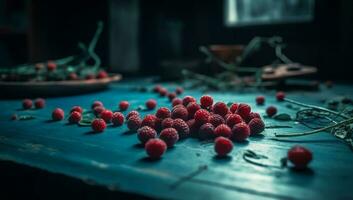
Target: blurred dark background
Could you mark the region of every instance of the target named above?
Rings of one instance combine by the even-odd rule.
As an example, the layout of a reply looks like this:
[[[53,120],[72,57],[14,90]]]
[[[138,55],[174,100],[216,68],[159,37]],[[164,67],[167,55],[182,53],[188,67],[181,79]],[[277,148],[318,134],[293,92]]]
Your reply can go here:
[[[102,64],[108,71],[119,72],[125,75],[160,75],[164,73],[163,63],[170,61],[185,66],[194,61],[200,61],[203,57],[198,50],[199,45],[222,44],[246,44],[255,36],[268,36],[281,35],[288,46],[285,50],[286,55],[295,61],[308,65],[318,66],[319,70],[319,78],[325,80],[351,80],[353,65],[352,57],[353,39],[353,0],[314,0],[312,18],[308,20],[297,20],[258,24],[252,24],[237,26],[228,26],[225,19],[227,6],[231,0],[208,1],[194,0],[156,0],[152,1],[132,0],[71,1],[65,0],[42,1],[38,0],[0,0],[0,66],[9,66],[29,62],[34,62],[63,57],[78,52],[77,41],[88,43],[94,33],[97,21],[101,20],[105,23],[105,28],[96,50],[102,60]],[[265,50],[256,56],[249,65],[258,66],[269,64],[268,57],[272,52]],[[289,2],[297,2],[292,0],[285,0]]]

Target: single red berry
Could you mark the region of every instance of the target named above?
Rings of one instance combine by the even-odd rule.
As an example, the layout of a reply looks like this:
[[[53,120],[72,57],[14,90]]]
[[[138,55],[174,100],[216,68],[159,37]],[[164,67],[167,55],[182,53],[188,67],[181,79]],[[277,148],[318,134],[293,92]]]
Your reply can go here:
[[[277,101],[284,101],[285,95],[285,93],[281,91],[280,91],[276,93],[276,97]]]
[[[79,106],[73,106],[70,111],[71,114],[74,110],[75,111],[78,112],[82,114],[83,113],[83,109]]]
[[[200,125],[207,123],[210,116],[210,114],[207,110],[203,109],[199,109],[201,110],[196,111],[194,115],[195,122]]]
[[[292,163],[293,163],[294,167],[298,169],[305,169],[307,166],[311,161],[313,157],[311,151],[301,146],[294,146],[288,151],[287,156],[288,160]]]
[[[157,137],[157,131],[152,128],[148,126],[143,126],[137,130],[137,136],[141,143],[144,144],[149,140]]]
[[[46,107],[45,106],[45,100],[41,98],[39,98],[35,100],[35,104],[34,102],[36,108],[39,109]]]
[[[78,75],[75,73],[73,72],[69,74],[67,78],[69,80],[77,80],[78,79]]]
[[[190,96],[185,96],[182,101],[184,106],[186,107],[190,102],[196,102],[196,99],[194,97]]]
[[[177,87],[175,91],[176,94],[179,95],[183,93],[184,89],[181,87]]]
[[[121,101],[119,104],[119,108],[122,112],[123,111],[127,110],[129,106],[129,102],[127,101]]]
[[[235,124],[242,123],[243,121],[242,117],[240,115],[236,114],[230,114],[226,120],[226,124],[230,127],[232,127],[230,128],[234,127]]]
[[[135,115],[134,115],[130,117],[129,117],[127,121],[127,127],[130,129],[128,130],[135,131],[140,127],[142,122],[139,116]]]
[[[99,79],[107,78],[108,76],[107,72],[103,70],[102,70],[98,72],[97,77]]]
[[[32,100],[28,99],[24,99],[22,102],[23,109],[31,109],[33,104]]]
[[[236,112],[238,108],[238,104],[237,103],[233,103],[230,107],[230,112],[235,113]]]
[[[164,107],[160,107],[157,111],[156,113],[156,117],[160,118],[161,119],[170,118],[171,116],[171,112],[168,108]]]
[[[98,116],[106,109],[102,106],[96,106],[93,110],[94,114],[97,116]]]
[[[261,117],[259,113],[251,112],[250,112],[249,116],[245,119],[244,119],[246,123],[249,123],[252,119],[257,118],[261,119]]]
[[[151,139],[146,142],[145,147],[146,152],[150,158],[157,159],[161,157],[165,152],[167,148],[167,144],[162,140],[157,138],[153,139]]]
[[[171,118],[166,118],[162,121],[161,126],[162,129],[168,128],[171,128],[173,125],[174,120]]]
[[[193,136],[197,136],[198,134],[198,130],[199,132],[200,125],[195,122],[195,119],[191,119],[186,122],[188,126],[190,131],[190,135]]]
[[[188,136],[189,136],[190,132],[190,128],[189,127],[184,120],[180,119],[174,119],[172,127],[173,128],[177,130],[180,138],[184,138]]]
[[[13,116],[12,114],[10,119],[13,120],[17,120],[18,118],[17,114],[13,114]]]
[[[232,130],[232,137],[231,137],[233,140],[241,142],[246,140],[250,135],[250,130],[249,126],[245,123],[239,123],[234,126]]]
[[[160,89],[161,91],[162,86],[160,85],[156,85],[155,87],[154,85],[153,92],[158,93],[159,93]]]
[[[207,139],[214,138],[215,136],[214,129],[215,129],[213,125],[210,123],[206,123],[202,125],[199,129],[199,138],[202,139]]]
[[[103,132],[106,127],[106,124],[104,120],[102,119],[94,119],[91,124],[92,130],[95,132]]]
[[[35,66],[35,70],[38,71],[44,68],[44,64],[42,63],[36,63]]]
[[[174,98],[172,102],[172,106],[175,107],[177,105],[183,104],[182,103],[182,99],[178,98]]]
[[[179,139],[179,136],[177,130],[173,128],[165,128],[167,129],[163,129],[160,134],[159,138],[165,142],[166,143],[168,148],[172,147]]]
[[[100,113],[100,118],[102,118],[106,123],[110,123],[112,120],[113,116],[113,112],[107,109],[103,111]]]
[[[273,106],[269,106],[266,110],[267,115],[270,117],[274,116],[277,112],[277,108]]]
[[[249,115],[251,111],[251,107],[247,104],[242,103],[240,104],[239,104],[237,109],[236,114],[240,115],[243,119],[246,119]]]
[[[58,108],[56,108],[52,113],[52,119],[55,121],[59,121],[63,119],[64,117],[64,111],[62,109]]]
[[[151,114],[147,114],[144,118],[141,123],[141,126],[148,126],[154,129],[156,129],[156,121],[157,117],[156,116]]]
[[[265,102],[265,97],[263,96],[258,96],[257,95],[256,100],[257,105],[263,105]]]
[[[138,111],[134,110],[131,111],[127,114],[125,119],[127,120],[132,116],[136,116],[140,117],[140,115]]]
[[[225,121],[223,117],[217,114],[211,114],[208,119],[209,123],[210,123],[215,127],[216,127],[221,124],[225,124]]]
[[[258,118],[255,118],[251,120],[248,125],[249,125],[251,135],[255,135],[260,133],[264,131],[265,127],[265,125],[262,119]]]
[[[171,114],[171,118],[174,119],[179,118],[185,120],[189,119],[188,118],[188,112],[186,108],[183,106],[182,105],[174,107]]]
[[[95,75],[92,73],[90,73],[86,75],[85,78],[87,80],[91,80],[95,79]]]
[[[157,103],[156,100],[152,99],[150,99],[146,101],[145,106],[146,104],[147,109],[152,110],[156,107]]]
[[[69,120],[69,123],[75,124],[81,121],[82,117],[81,113],[77,112],[78,111],[75,111],[71,112],[71,113],[68,120]]]
[[[114,126],[119,126],[123,125],[124,121],[124,115],[122,113],[118,112],[114,112],[112,118],[112,122]]]
[[[200,105],[195,102],[191,102],[186,106],[188,107],[186,107],[188,111],[189,119],[194,117],[195,112],[201,109]]]
[[[225,156],[231,152],[233,148],[233,144],[232,141],[227,138],[223,137],[219,137],[215,139],[215,142],[214,149],[218,156]]]
[[[160,96],[164,96],[163,97],[167,95],[168,94],[168,90],[165,88],[161,88],[159,91]]]
[[[48,71],[52,71],[56,70],[57,66],[57,64],[55,62],[51,61],[50,60],[47,64],[47,69]]]
[[[200,103],[203,109],[204,108],[208,108],[212,106],[213,104],[213,99],[212,97],[208,95],[205,95],[200,98]]]
[[[172,92],[173,93],[168,93],[168,95],[167,95],[170,101],[172,101],[175,97],[176,99],[176,93]]]
[[[93,109],[98,106],[104,106],[102,102],[100,101],[94,101],[91,107]]]
[[[218,114],[222,116],[223,118],[228,112],[228,108],[226,104],[222,102],[217,102],[213,107],[213,112],[216,114]]]
[[[230,138],[232,135],[232,133],[231,128],[224,124],[220,124],[222,125],[217,126],[214,131],[216,137],[220,137],[219,136]]]

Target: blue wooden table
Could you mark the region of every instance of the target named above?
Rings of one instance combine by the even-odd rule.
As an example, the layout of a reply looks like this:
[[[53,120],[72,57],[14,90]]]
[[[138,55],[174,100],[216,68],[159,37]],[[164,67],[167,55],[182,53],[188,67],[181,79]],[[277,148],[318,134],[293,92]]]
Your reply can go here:
[[[67,121],[51,122],[51,111],[56,107],[61,107],[68,113],[71,107],[75,105],[80,105],[88,109],[94,100],[101,100],[107,108],[116,110],[118,102],[122,100],[128,100],[131,104],[131,108],[136,108],[150,98],[156,98],[159,106],[170,106],[170,101],[150,92],[142,93],[130,88],[141,84],[153,87],[151,83],[132,81],[125,81],[113,85],[107,90],[97,93],[84,95],[46,99],[47,105],[44,109],[39,110],[21,111],[21,100],[0,100],[0,159],[17,163],[68,176],[115,190],[159,198],[186,199],[260,199],[264,198],[281,199],[353,199],[352,187],[353,183],[353,154],[348,146],[328,133],[322,133],[303,137],[284,139],[280,141],[274,140],[273,132],[294,132],[308,129],[293,122],[280,122],[265,118],[266,125],[289,125],[295,128],[265,130],[262,137],[250,137],[246,143],[236,143],[230,157],[226,159],[219,159],[215,157],[212,143],[207,143],[191,138],[178,142],[174,148],[168,150],[161,160],[155,161],[147,159],[145,151],[140,145],[135,134],[130,134],[126,126],[118,127],[109,127],[102,134],[91,134],[91,127],[81,127],[67,124]],[[310,149],[313,153],[314,159],[310,165],[310,169],[303,172],[294,171],[288,168],[266,168],[250,164],[242,158],[244,151],[248,149],[269,156],[267,163],[279,165],[280,158],[285,157],[288,149],[295,144],[300,144]],[[294,111],[286,107],[284,103],[276,103],[274,96],[276,91],[244,92],[213,92],[209,93],[218,101],[231,102],[245,102],[251,104],[253,110],[264,115],[266,106],[271,105],[277,105],[280,113],[287,112],[294,115]],[[320,92],[288,92],[288,97],[308,103],[318,105],[322,99],[339,95],[351,95],[353,90],[350,86],[336,86],[332,89],[323,88]],[[24,121],[10,121],[9,117],[14,113],[35,115],[36,119]],[[259,94],[266,95],[266,105],[256,107],[254,99]],[[183,95],[192,95],[198,98],[204,93],[197,90],[186,90]],[[164,84],[168,88],[175,89],[175,84]],[[143,115],[150,113],[144,110]]]

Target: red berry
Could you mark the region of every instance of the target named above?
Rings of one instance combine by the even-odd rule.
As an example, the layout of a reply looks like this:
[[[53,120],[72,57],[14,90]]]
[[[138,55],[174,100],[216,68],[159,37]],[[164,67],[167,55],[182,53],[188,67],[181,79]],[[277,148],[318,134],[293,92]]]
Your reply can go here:
[[[181,95],[179,94],[183,93],[184,89],[181,87],[177,87],[175,91],[176,94]]]
[[[215,151],[216,152],[218,156],[225,156],[231,152],[233,148],[233,145],[232,141],[227,138],[223,137],[219,137],[215,139],[215,143],[214,147]]]
[[[233,103],[230,107],[230,112],[235,113],[236,112],[238,108],[238,104],[237,103]]]
[[[112,111],[105,109],[107,110],[102,111],[100,114],[100,118],[102,118],[106,123],[110,123],[112,121],[113,115]]]
[[[196,102],[196,99],[194,97],[190,96],[185,96],[182,101],[184,106],[186,107],[190,102]]]
[[[186,122],[189,128],[190,132],[190,133],[192,136],[196,136],[200,127],[200,124],[199,126],[196,122],[195,124],[195,119],[191,119]]]
[[[69,119],[69,123],[77,123],[81,121],[82,117],[81,113],[77,112],[78,111],[75,111],[71,112]]]
[[[42,63],[36,63],[35,66],[35,70],[38,71],[44,68],[44,64]]]
[[[41,98],[37,98],[39,99],[36,99],[34,105],[35,103],[35,106],[37,109],[44,108],[45,104],[45,100]]]
[[[160,89],[161,91],[162,86],[161,85],[157,85],[153,88],[153,92],[159,93]]]
[[[239,104],[237,109],[236,114],[240,115],[243,119],[246,119],[249,115],[251,111],[251,107],[247,104],[242,103],[240,104]]]
[[[112,118],[112,122],[114,126],[121,126],[124,122],[124,115],[122,113],[118,112],[114,112]]]
[[[161,119],[170,118],[171,116],[171,112],[168,108],[164,107],[160,107],[157,111],[156,113],[156,117],[160,118]]]
[[[127,127],[130,129],[128,130],[135,131],[140,127],[142,122],[139,116],[135,115],[134,115],[130,117],[129,117],[127,121]]]
[[[277,108],[273,106],[269,106],[266,110],[267,115],[270,117],[274,116],[277,112]]]
[[[161,88],[159,91],[160,96],[166,96],[168,94],[168,90],[164,88]]]
[[[213,138],[215,136],[214,129],[215,129],[213,125],[210,123],[206,123],[202,125],[199,129],[199,138],[202,139],[206,139]]]
[[[171,118],[174,119],[179,118],[185,120],[189,119],[188,118],[188,112],[186,108],[183,106],[182,105],[174,107],[171,114]]]
[[[230,114],[226,120],[226,124],[230,127],[232,127],[230,128],[234,127],[235,124],[242,123],[243,121],[243,120],[240,115],[236,114]]]
[[[201,110],[196,111],[194,115],[195,122],[200,125],[207,123],[210,116],[210,114],[207,110],[203,109],[199,109]]]
[[[104,120],[102,119],[94,119],[91,124],[92,130],[95,132],[103,132],[106,127],[106,124]]]
[[[232,137],[231,137],[233,140],[241,142],[246,140],[250,135],[250,130],[249,126],[245,123],[239,123],[234,126],[232,130]]]
[[[123,111],[127,110],[129,106],[129,102],[127,101],[121,101],[119,104],[119,108],[122,112]]]
[[[138,111],[134,110],[131,111],[127,114],[125,119],[127,120],[132,116],[138,116],[139,118],[140,115]]]
[[[149,140],[157,137],[157,131],[152,128],[148,126],[143,126],[137,130],[137,136],[141,143],[144,144]]]
[[[256,100],[257,105],[263,105],[265,102],[265,97],[263,96],[258,96],[257,95]]]
[[[301,146],[294,146],[288,151],[287,156],[288,160],[292,163],[293,163],[295,168],[299,169],[303,169],[307,167],[308,163],[309,164],[313,157],[311,151]]]
[[[257,118],[261,119],[261,117],[259,113],[251,112],[247,118],[245,120],[246,123],[249,123],[252,119]]]
[[[107,72],[103,70],[99,71],[99,73],[97,74],[97,78],[100,79],[107,78],[108,76]]]
[[[58,108],[56,108],[52,113],[52,119],[55,121],[59,121],[63,119],[64,117],[64,111],[62,109]]]
[[[213,112],[216,114],[218,114],[222,116],[223,118],[228,112],[228,108],[226,104],[222,102],[217,102],[213,107]]]
[[[102,106],[96,106],[93,110],[94,114],[97,116],[98,116],[106,109]]]
[[[47,64],[47,69],[48,71],[52,71],[56,70],[56,68],[57,66],[55,62],[51,61],[50,60]]]
[[[285,95],[285,93],[281,91],[280,91],[276,93],[276,97],[277,101],[284,101]]]
[[[161,157],[165,152],[167,148],[167,144],[162,140],[157,138],[153,139],[151,139],[145,144],[145,148],[146,152],[150,158],[157,159]]]
[[[94,101],[91,107],[93,109],[98,106],[104,106],[102,102],[100,101]]]
[[[205,95],[200,98],[200,103],[203,108],[208,108],[212,106],[213,104],[213,99],[212,97],[208,95]]]
[[[174,98],[172,102],[172,106],[175,107],[177,105],[183,104],[182,103],[182,99],[178,98]]]
[[[24,99],[22,102],[23,109],[28,109],[32,108],[33,103],[32,100],[28,99]]]
[[[156,100],[152,99],[149,99],[145,104],[147,108],[147,109],[152,110],[156,107],[157,103]]]
[[[188,111],[189,119],[194,117],[195,112],[199,110],[200,109],[201,109],[200,105],[195,102],[191,102],[186,106],[188,107],[186,107]]]
[[[220,124],[222,125],[217,126],[214,131],[216,137],[220,137],[219,136],[230,138],[232,135],[232,133],[231,128],[224,124]]]
[[[260,133],[264,131],[265,127],[265,125],[262,119],[259,118],[255,118],[251,120],[248,125],[249,125],[250,129],[250,131],[251,135],[255,135]]]
[[[189,127],[184,120],[180,119],[174,119],[173,123],[172,128],[176,129],[178,133],[180,138],[184,138],[188,136],[189,136],[190,132],[190,128]]]
[[[177,130],[173,128],[165,128],[167,129],[163,129],[160,134],[159,138],[162,140],[166,143],[168,147],[170,147],[174,146],[175,143],[179,140],[179,136]]]
[[[77,80],[78,78],[77,74],[73,72],[68,75],[68,80]]]
[[[83,113],[83,109],[79,106],[73,106],[70,111],[70,113],[74,112],[74,111],[78,112],[82,114]]]
[[[216,127],[221,124],[224,124],[225,122],[224,118],[221,116],[217,114],[211,114],[208,119],[209,123],[210,123],[215,127]]]
[[[18,118],[17,114],[13,114],[13,116],[12,114],[10,119],[13,120],[17,120]]]
[[[154,129],[156,129],[156,121],[157,117],[156,116],[151,114],[147,114],[144,118],[141,123],[141,126],[148,126]]]
[[[167,128],[171,128],[173,124],[174,120],[171,118],[165,118],[161,123],[161,128],[163,129]]]
[[[95,75],[92,73],[90,73],[86,75],[85,78],[86,80],[90,80],[95,79]]]
[[[172,101],[175,97],[176,99],[176,93],[172,92],[173,93],[168,93],[168,95],[167,95],[170,101]]]

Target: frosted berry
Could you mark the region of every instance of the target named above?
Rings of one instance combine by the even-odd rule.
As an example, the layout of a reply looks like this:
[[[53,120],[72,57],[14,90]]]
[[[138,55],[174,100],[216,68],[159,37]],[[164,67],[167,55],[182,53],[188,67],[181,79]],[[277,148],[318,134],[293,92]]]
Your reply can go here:
[[[183,104],[182,103],[182,99],[178,98],[174,98],[172,102],[172,106],[175,107],[177,105]]]
[[[194,115],[195,122],[200,125],[207,123],[209,118],[210,114],[207,110],[203,109],[199,109],[201,110],[196,111]]]
[[[153,139],[151,139],[145,144],[145,148],[146,152],[150,158],[157,159],[161,157],[165,152],[167,148],[167,144],[162,140],[157,138]]]
[[[235,113],[236,112],[238,108],[238,104],[237,103],[233,103],[230,107],[230,112]]]
[[[230,138],[232,136],[232,132],[231,128],[224,124],[220,124],[222,125],[217,126],[214,131],[216,137],[222,136],[223,137]]]
[[[236,114],[240,115],[243,119],[246,119],[249,115],[251,111],[251,107],[247,104],[242,103],[240,104],[239,104],[237,109]]]
[[[288,160],[292,163],[293,163],[294,167],[298,169],[303,169],[307,167],[307,166],[311,161],[313,157],[311,151],[301,146],[294,146],[288,151],[287,156]]]
[[[234,126],[232,130],[232,137],[231,137],[233,140],[241,142],[246,140],[250,135],[250,130],[249,126],[245,123],[239,123]]]
[[[107,72],[103,70],[102,70],[98,72],[97,77],[99,79],[107,78],[108,76]]]
[[[188,136],[189,136],[190,132],[190,128],[189,127],[184,120],[180,119],[174,119],[172,127],[173,128],[177,130],[180,138],[184,138]]]
[[[70,121],[68,122],[74,124],[80,122],[82,118],[82,117],[81,113],[77,112],[78,111],[75,111],[71,112],[71,113],[68,120]]]
[[[106,123],[110,123],[113,117],[113,112],[109,110],[105,109],[107,110],[102,111],[100,114],[100,118],[102,118]]]
[[[218,156],[225,156],[231,152],[233,148],[233,144],[232,141],[227,138],[223,137],[219,137],[215,139],[214,149]]]
[[[186,106],[191,102],[196,102],[196,99],[194,97],[190,96],[185,96],[182,101],[184,106]]]
[[[243,120],[241,116],[237,114],[230,114],[226,120],[226,124],[230,127],[232,128],[234,125],[239,123],[243,122]]]
[[[56,70],[57,66],[57,64],[55,62],[51,61],[50,60],[47,64],[47,69],[48,71],[52,71]]]
[[[270,117],[274,116],[274,114],[275,116],[277,112],[277,108],[273,106],[269,106],[266,110],[267,115]]]
[[[112,121],[111,119],[113,125],[115,126],[119,126],[123,125],[124,121],[124,115],[122,113],[118,112],[114,112],[112,117]]]
[[[143,119],[141,123],[141,126],[148,126],[154,129],[156,129],[156,121],[157,117],[156,116],[151,114],[147,114]]]
[[[212,97],[208,95],[205,95],[200,98],[200,103],[203,109],[204,108],[208,108],[212,106],[213,104],[213,99]]]
[[[199,110],[200,109],[201,109],[200,105],[195,102],[191,102],[186,106],[188,107],[186,107],[188,111],[189,119],[194,117],[195,112]]]
[[[127,114],[125,119],[127,120],[131,117],[134,116],[138,116],[139,118],[140,115],[138,111],[134,110],[131,111]]]
[[[190,135],[193,136],[197,136],[199,128],[200,128],[200,124],[199,126],[196,122],[195,124],[195,119],[191,119],[186,122],[188,126],[190,131]]]
[[[276,93],[276,97],[277,101],[284,101],[285,95],[285,93],[281,91],[280,91]]]
[[[93,109],[98,106],[104,106],[102,102],[100,101],[94,101],[91,107]]]
[[[34,103],[36,108],[39,109],[46,107],[45,106],[45,100],[41,98],[37,98],[39,99],[36,99]]]
[[[157,137],[157,131],[152,128],[148,126],[143,126],[137,130],[137,136],[139,140],[142,144],[144,144],[149,140]]]
[[[255,135],[260,133],[264,131],[265,127],[264,121],[259,118],[255,118],[251,120],[248,125],[249,125],[251,135]]]
[[[103,132],[106,127],[106,124],[104,120],[102,119],[94,119],[91,124],[92,130],[95,132]]]
[[[164,107],[160,107],[157,111],[156,113],[156,117],[160,118],[161,119],[170,118],[171,116],[171,112],[168,108]]]
[[[22,102],[23,109],[31,109],[33,105],[33,104],[32,100],[28,99],[24,99]]]
[[[170,147],[174,146],[175,143],[179,140],[179,136],[177,130],[173,128],[165,128],[167,129],[163,129],[160,134],[159,138],[162,140],[166,143],[168,147]]]
[[[94,114],[97,116],[98,116],[106,109],[102,106],[96,106],[93,110]]]
[[[139,116],[135,115],[134,115],[130,117],[129,117],[127,121],[127,127],[130,129],[128,130],[135,131],[140,127],[142,122]]]
[[[161,123],[161,128],[163,129],[167,128],[171,128],[173,125],[174,120],[171,118],[165,118]]]
[[[182,105],[174,107],[171,114],[171,118],[175,119],[179,118],[185,120],[189,119],[188,118],[188,112],[186,108],[183,106]]]
[[[265,97],[263,96],[258,96],[257,95],[256,100],[257,105],[263,105],[265,102]]]
[[[159,91],[160,96],[166,96],[168,92],[168,90],[164,88],[161,88]]]
[[[202,125],[199,129],[199,138],[202,139],[206,139],[213,138],[215,136],[214,129],[215,129],[213,125],[210,123],[206,123]]]
[[[63,119],[64,117],[64,111],[62,109],[58,108],[56,108],[52,113],[52,119],[55,121],[59,121]]]
[[[153,110],[155,108],[157,104],[156,100],[152,99],[148,99],[150,100],[147,100],[145,104],[148,110]]]
[[[127,101],[121,101],[119,104],[119,109],[122,111],[124,111],[128,109],[129,107],[129,102]]]
[[[74,111],[78,112],[82,114],[83,113],[83,109],[79,106],[73,106],[70,111],[70,113],[74,112]]]
[[[208,119],[209,123],[210,123],[215,127],[216,127],[221,124],[225,124],[225,121],[223,117],[217,114],[211,114]]]
[[[181,87],[177,87],[175,91],[176,94],[179,95],[183,93],[184,89]]]
[[[222,116],[222,117],[226,115],[228,112],[228,108],[226,104],[222,102],[216,102],[218,103],[214,104],[213,108],[213,112],[216,114],[218,114]]]
[[[247,118],[245,119],[244,119],[246,123],[249,123],[252,119],[257,118],[261,119],[261,117],[259,113],[251,112]]]
[[[162,86],[160,85],[156,85],[155,87],[154,85],[153,92],[158,93],[159,93],[160,89],[161,91]]]
[[[172,101],[175,97],[176,99],[177,94],[176,96],[176,93],[172,92],[173,93],[168,93],[168,95],[167,95],[170,101]]]

